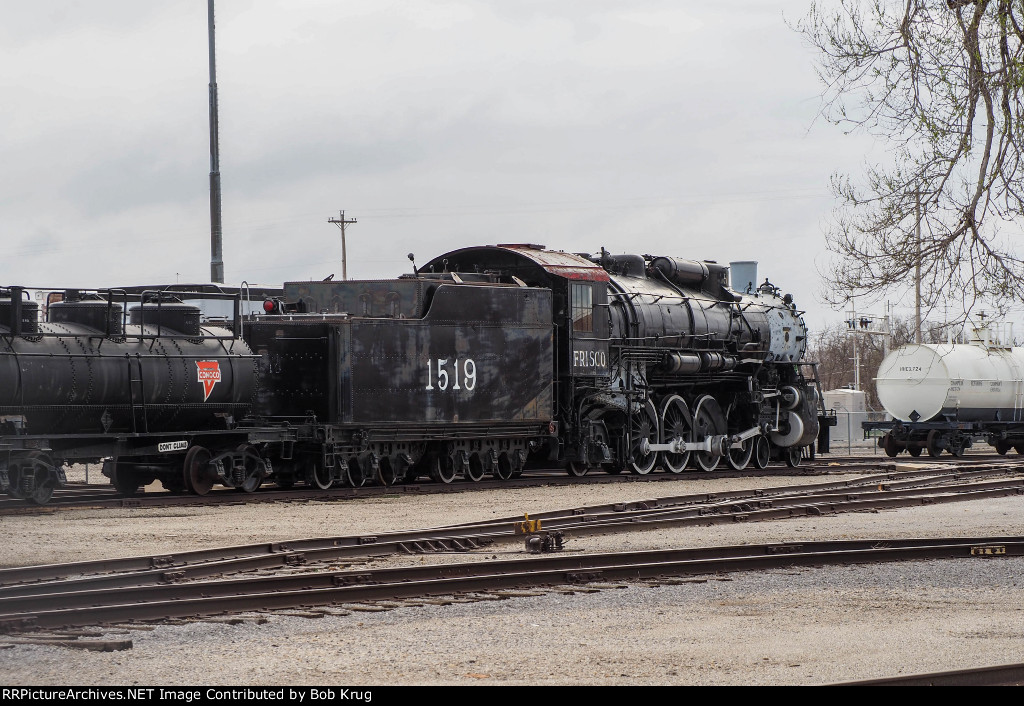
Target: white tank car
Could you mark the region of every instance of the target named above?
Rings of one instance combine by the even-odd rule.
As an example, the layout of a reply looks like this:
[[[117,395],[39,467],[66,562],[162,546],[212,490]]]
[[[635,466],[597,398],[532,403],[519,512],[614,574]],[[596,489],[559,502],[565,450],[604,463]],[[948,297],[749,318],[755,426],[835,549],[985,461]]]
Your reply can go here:
[[[881,363],[876,380],[879,401],[893,418],[905,422],[923,422],[943,420],[970,422],[1009,422],[1021,420],[1024,403],[1024,348],[1003,345],[993,339],[988,328],[977,328],[968,343],[954,344],[924,344],[906,345],[889,354]]]

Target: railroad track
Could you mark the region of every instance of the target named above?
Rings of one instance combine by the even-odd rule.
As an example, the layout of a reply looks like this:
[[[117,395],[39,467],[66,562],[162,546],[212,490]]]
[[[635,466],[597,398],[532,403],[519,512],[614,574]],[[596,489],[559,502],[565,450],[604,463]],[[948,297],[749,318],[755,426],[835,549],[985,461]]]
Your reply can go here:
[[[90,508],[136,508],[274,502],[334,501],[363,497],[400,494],[417,495],[439,493],[464,492],[478,489],[517,488],[586,483],[651,483],[708,479],[709,473],[689,472],[681,474],[653,473],[645,475],[593,473],[581,478],[568,477],[562,469],[536,469],[514,479],[443,484],[430,481],[382,486],[320,489],[305,488],[279,489],[271,483],[250,494],[231,489],[216,489],[204,496],[179,494],[158,490],[127,497],[118,494],[112,486],[72,484],[55,492],[50,503],[42,506],[6,496],[0,496],[0,515],[48,514],[60,510]],[[908,466],[969,468],[978,464],[1005,464],[1024,468],[1024,460],[1016,456],[1005,457],[994,454],[978,454],[962,458],[948,457],[941,459],[893,459],[883,456],[844,456],[818,457],[795,469],[777,463],[764,470],[717,470],[712,475],[717,478],[749,477],[768,478],[783,476],[853,473],[874,473]]]
[[[681,525],[761,520],[967,500],[1024,493],[1024,479],[1012,476],[1004,463],[984,468],[920,471],[814,485],[658,498],[636,502],[566,509],[526,518],[513,517],[418,531],[310,539],[158,556],[0,570],[0,630],[12,632],[215,615],[243,611],[369,603],[506,590],[530,590],[560,585],[596,591],[606,581],[641,580],[773,567],[925,558],[1008,557],[1024,554],[1024,537],[924,540],[802,543],[617,554],[557,554],[498,562],[475,551],[499,542],[519,542],[531,549],[555,548],[577,536]],[[395,554],[427,554],[436,552],[477,554],[475,561],[409,567],[351,568],[353,562]]]

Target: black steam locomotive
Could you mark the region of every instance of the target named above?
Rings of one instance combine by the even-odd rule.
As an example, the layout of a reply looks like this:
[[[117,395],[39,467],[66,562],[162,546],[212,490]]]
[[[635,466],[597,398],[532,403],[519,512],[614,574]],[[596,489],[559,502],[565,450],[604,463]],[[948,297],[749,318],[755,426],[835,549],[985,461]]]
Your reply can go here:
[[[729,268],[714,263],[635,255],[575,255],[532,245],[502,245],[456,249],[395,280],[285,283],[282,296],[266,299],[262,316],[243,315],[237,298],[230,324],[202,325],[198,309],[169,292],[67,292],[39,324],[35,307],[16,286],[0,292],[0,433],[7,452],[0,456],[0,490],[41,503],[64,481],[63,464],[100,459],[117,490],[129,495],[157,479],[169,490],[205,494],[217,483],[251,492],[268,479],[282,487],[387,484],[428,476],[439,482],[515,477],[529,464],[561,465],[573,476],[597,467],[613,473],[681,472],[691,463],[699,469],[765,467],[773,458],[795,466],[820,433],[822,411],[812,363],[804,362],[806,327],[790,296],[751,275],[741,287],[728,287]]]

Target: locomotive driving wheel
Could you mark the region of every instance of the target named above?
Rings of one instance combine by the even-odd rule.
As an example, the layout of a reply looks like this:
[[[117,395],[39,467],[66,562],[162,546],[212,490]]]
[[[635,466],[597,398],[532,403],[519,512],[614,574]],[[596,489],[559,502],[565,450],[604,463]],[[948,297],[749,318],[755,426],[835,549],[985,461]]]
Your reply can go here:
[[[718,403],[711,395],[705,395],[699,398],[695,407],[692,439],[694,443],[699,443],[710,437],[723,434],[727,425]],[[721,455],[713,452],[695,451],[693,456],[699,469],[708,472],[715,470],[721,459]]]
[[[657,411],[652,402],[649,398],[636,412],[628,416],[627,456],[632,458],[628,462],[627,468],[632,472],[641,475],[646,475],[655,467],[658,457],[658,453],[649,451],[645,454],[642,449],[644,440],[649,444],[658,443],[659,427]]]
[[[692,416],[684,400],[679,395],[671,395],[663,401],[661,415],[661,443],[668,443],[677,439],[687,442],[690,438],[693,422]],[[680,453],[672,453],[664,450],[661,454],[662,464],[665,470],[671,473],[677,474],[684,471],[689,461],[691,453],[687,451]]]
[[[216,477],[209,465],[212,455],[204,446],[192,446],[186,454],[183,466],[186,485],[193,493],[202,496],[208,494],[214,484]],[[117,468],[112,478],[118,478]]]

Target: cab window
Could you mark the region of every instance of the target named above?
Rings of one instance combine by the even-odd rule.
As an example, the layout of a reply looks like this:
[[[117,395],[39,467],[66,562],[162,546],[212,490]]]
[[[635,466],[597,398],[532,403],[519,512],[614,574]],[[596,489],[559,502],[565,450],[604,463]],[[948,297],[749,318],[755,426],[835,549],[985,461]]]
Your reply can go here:
[[[593,292],[591,283],[572,283],[570,295],[571,305],[572,327],[575,332],[593,332]]]

